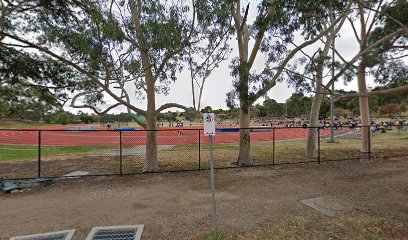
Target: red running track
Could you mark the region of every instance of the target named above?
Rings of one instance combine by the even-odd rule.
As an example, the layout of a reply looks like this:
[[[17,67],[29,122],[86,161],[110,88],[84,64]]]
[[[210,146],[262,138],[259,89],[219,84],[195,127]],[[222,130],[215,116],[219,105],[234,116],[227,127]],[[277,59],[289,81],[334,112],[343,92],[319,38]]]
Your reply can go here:
[[[97,131],[75,132],[62,130],[60,131],[46,131],[41,131],[41,145],[56,146],[118,146],[120,142],[119,132],[113,131]],[[172,145],[197,144],[200,140],[202,144],[208,143],[208,137],[203,136],[203,131],[200,131],[201,134],[199,138],[199,130],[179,129],[172,130],[158,131],[158,145]],[[0,144],[27,145],[38,145],[39,138],[38,135],[38,130],[21,131],[17,130],[5,130],[0,132]],[[275,140],[282,140],[305,139],[307,135],[307,129],[299,128],[275,128]],[[146,131],[132,131],[130,132],[122,132],[122,142],[123,146],[146,145]],[[212,141],[217,144],[239,144],[239,132],[217,132]],[[251,142],[269,142],[273,141],[273,131],[266,132],[251,132]],[[329,134],[329,129],[321,130],[321,136]],[[336,133],[348,132],[346,130],[337,130]]]

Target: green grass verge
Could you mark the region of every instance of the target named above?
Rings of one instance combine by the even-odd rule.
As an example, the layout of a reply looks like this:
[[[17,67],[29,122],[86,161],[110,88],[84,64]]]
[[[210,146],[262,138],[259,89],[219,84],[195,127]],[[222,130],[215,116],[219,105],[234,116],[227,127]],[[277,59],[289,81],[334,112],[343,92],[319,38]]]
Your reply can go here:
[[[8,121],[6,122],[0,122],[0,128],[3,129],[18,129],[37,128],[54,126],[61,126],[57,124],[49,124],[33,122],[26,122],[12,121]]]
[[[195,240],[231,240],[232,238],[226,233],[222,231],[212,231],[207,233],[206,233],[197,237],[193,239]]]
[[[98,152],[111,149],[110,147],[102,146],[41,146],[41,158],[45,159],[52,156],[56,157],[59,156],[71,156],[75,155],[82,156],[92,153]],[[29,160],[36,160],[38,157],[38,146],[8,145],[0,145],[0,162],[11,162]]]
[[[382,218],[374,217],[364,214],[351,214],[343,215],[333,218],[329,218],[313,212],[305,215],[286,219],[265,229],[258,231],[254,233],[255,238],[250,238],[253,239],[263,240],[270,239],[288,239],[292,240],[303,239],[323,239],[344,240],[349,239],[362,240],[372,240],[403,239],[404,234],[407,234],[407,230],[402,223]],[[245,237],[241,239],[249,239]]]
[[[231,239],[244,240],[310,240],[324,240],[328,239],[337,240],[377,240],[406,239],[408,230],[403,223],[384,218],[370,216],[366,214],[350,214],[342,215],[332,218],[326,217],[314,212],[310,212],[302,216],[288,217],[276,223],[272,224],[265,228],[261,229],[242,235],[236,235],[223,232],[213,232],[205,233],[197,237],[189,238],[196,240],[208,240],[212,239],[227,240]]]

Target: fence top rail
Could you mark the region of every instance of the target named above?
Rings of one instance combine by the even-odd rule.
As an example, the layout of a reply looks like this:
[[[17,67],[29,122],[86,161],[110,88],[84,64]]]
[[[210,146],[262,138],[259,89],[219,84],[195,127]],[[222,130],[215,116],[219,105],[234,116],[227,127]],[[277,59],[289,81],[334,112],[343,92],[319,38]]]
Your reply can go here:
[[[96,130],[88,129],[18,129],[12,128],[14,129],[0,129],[0,131],[24,131],[33,132],[31,131],[39,132],[37,131],[46,132],[138,132],[143,131],[141,132],[154,131],[175,131],[179,130],[188,131],[201,131],[204,129],[180,128],[164,129],[148,130],[144,129],[126,130],[117,130],[113,129],[109,130],[105,129],[94,129]]]
[[[104,129],[22,129],[12,128],[8,129],[0,128],[0,131],[25,131],[30,132],[34,131],[39,132],[37,131],[46,132],[137,132],[162,131],[176,131],[180,130],[187,131],[203,131],[203,128],[167,128],[151,130],[141,129],[127,130],[129,129],[114,129],[110,130]],[[231,129],[248,130],[273,129],[277,130],[286,129],[318,129],[331,128],[329,127],[320,126],[314,127],[309,126],[305,127],[300,126],[286,127],[280,127],[272,126],[274,127],[262,126],[256,127],[242,128],[224,127],[220,127],[216,129]],[[353,128],[361,128],[372,127],[370,126],[366,126],[358,125]],[[346,128],[350,126],[342,126]]]

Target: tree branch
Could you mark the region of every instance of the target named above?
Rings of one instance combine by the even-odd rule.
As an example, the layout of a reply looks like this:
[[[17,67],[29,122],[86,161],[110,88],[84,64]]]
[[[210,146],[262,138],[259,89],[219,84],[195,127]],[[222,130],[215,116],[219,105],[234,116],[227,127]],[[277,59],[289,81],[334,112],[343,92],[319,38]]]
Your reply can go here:
[[[359,37],[355,26],[352,20],[348,17],[346,18],[349,20],[351,27],[352,25],[353,32],[355,36],[355,37],[359,43],[361,41]]]
[[[256,38],[253,49],[252,48],[251,54],[248,61],[249,66],[251,67],[254,62],[255,59],[261,44],[263,40],[265,31],[266,31],[266,27],[262,27],[259,31]],[[268,7],[268,11],[266,16],[264,17],[267,18],[271,17],[275,10],[275,5],[272,5]]]
[[[248,14],[249,8],[250,3],[248,3],[244,16],[244,17],[240,26],[240,31],[243,31],[244,27],[245,26]]]
[[[166,103],[159,107],[156,111],[156,113],[159,113],[164,110],[170,108],[179,108],[184,110],[188,110],[189,108],[179,104],[175,103]]]
[[[388,95],[396,93],[408,93],[408,85],[404,85],[406,86],[402,86],[390,89],[374,91],[369,92],[364,94],[360,93],[355,93],[342,96],[336,98],[335,101],[336,102],[347,99],[350,99],[360,97],[366,97],[382,95]]]
[[[88,108],[94,111],[97,115],[101,115],[105,114],[115,107],[122,105],[121,103],[117,103],[109,107],[103,111],[102,112],[100,111],[94,106],[86,104],[80,105],[75,105],[75,103],[77,99],[78,98],[85,95],[95,93],[99,93],[103,91],[89,91],[87,92],[83,92],[76,95],[72,98],[71,102],[70,107],[75,108]]]
[[[239,52],[240,62],[243,62],[247,60],[248,59],[244,59],[244,55],[243,36],[243,31],[240,27],[241,23],[240,24],[239,5],[239,0],[237,4],[237,9],[235,9],[235,7],[234,3],[232,4],[231,5],[231,10],[233,17],[237,34],[238,48]]]
[[[348,13],[351,5],[349,4],[346,9],[346,11],[339,16],[330,26],[319,34],[314,38],[307,41],[303,43],[296,48],[292,50],[280,65],[280,66],[270,82],[265,86],[257,91],[254,96],[251,102],[251,104],[259,98],[267,93],[270,89],[276,85],[276,82],[280,75],[283,71],[288,63],[295,55],[298,52],[305,47],[310,45],[314,43],[320,39],[323,36],[333,29],[336,25],[338,23],[343,20],[344,21],[347,16]]]
[[[379,15],[381,6],[382,6],[383,0],[379,0],[381,1],[379,2],[376,10],[371,23],[369,26],[369,28],[367,30],[367,34],[368,36],[371,32],[377,20],[378,16]],[[368,18],[367,19],[368,21]]]
[[[346,72],[351,65],[350,64],[354,64],[359,58],[366,54],[373,49],[385,42],[397,36],[399,36],[403,34],[403,33],[407,31],[404,29],[399,29],[394,32],[389,34],[378,40],[369,46],[364,49],[364,50],[359,52],[350,62],[349,60],[349,64],[345,66],[341,71],[337,73],[335,77],[330,80],[326,85],[326,87],[330,87],[331,85],[332,84]]]
[[[89,78],[92,82],[96,84],[113,98],[120,103],[124,105],[129,107],[133,111],[139,113],[137,114],[146,115],[145,111],[142,110],[134,106],[129,104],[125,101],[112,92],[110,89],[105,88],[105,85],[99,81],[98,77],[95,76],[90,73],[78,65],[51,51],[48,48],[40,46],[31,42],[10,34],[1,30],[0,29],[0,33],[12,39],[30,46],[33,48],[40,50],[40,51],[49,55],[72,67]]]

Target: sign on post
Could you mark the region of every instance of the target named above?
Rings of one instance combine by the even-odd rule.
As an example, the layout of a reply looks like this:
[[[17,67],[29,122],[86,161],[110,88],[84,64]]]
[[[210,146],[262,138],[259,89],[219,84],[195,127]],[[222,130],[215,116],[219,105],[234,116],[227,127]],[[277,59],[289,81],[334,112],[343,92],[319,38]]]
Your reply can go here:
[[[214,113],[204,113],[204,135],[207,136],[215,136],[215,117]]]
[[[212,203],[212,226],[213,230],[217,230],[218,229],[216,216],[216,199],[215,180],[214,161],[213,152],[213,148],[212,137],[215,136],[215,117],[214,113],[204,113],[204,134],[205,136],[209,136],[210,154],[210,165],[211,181]]]

